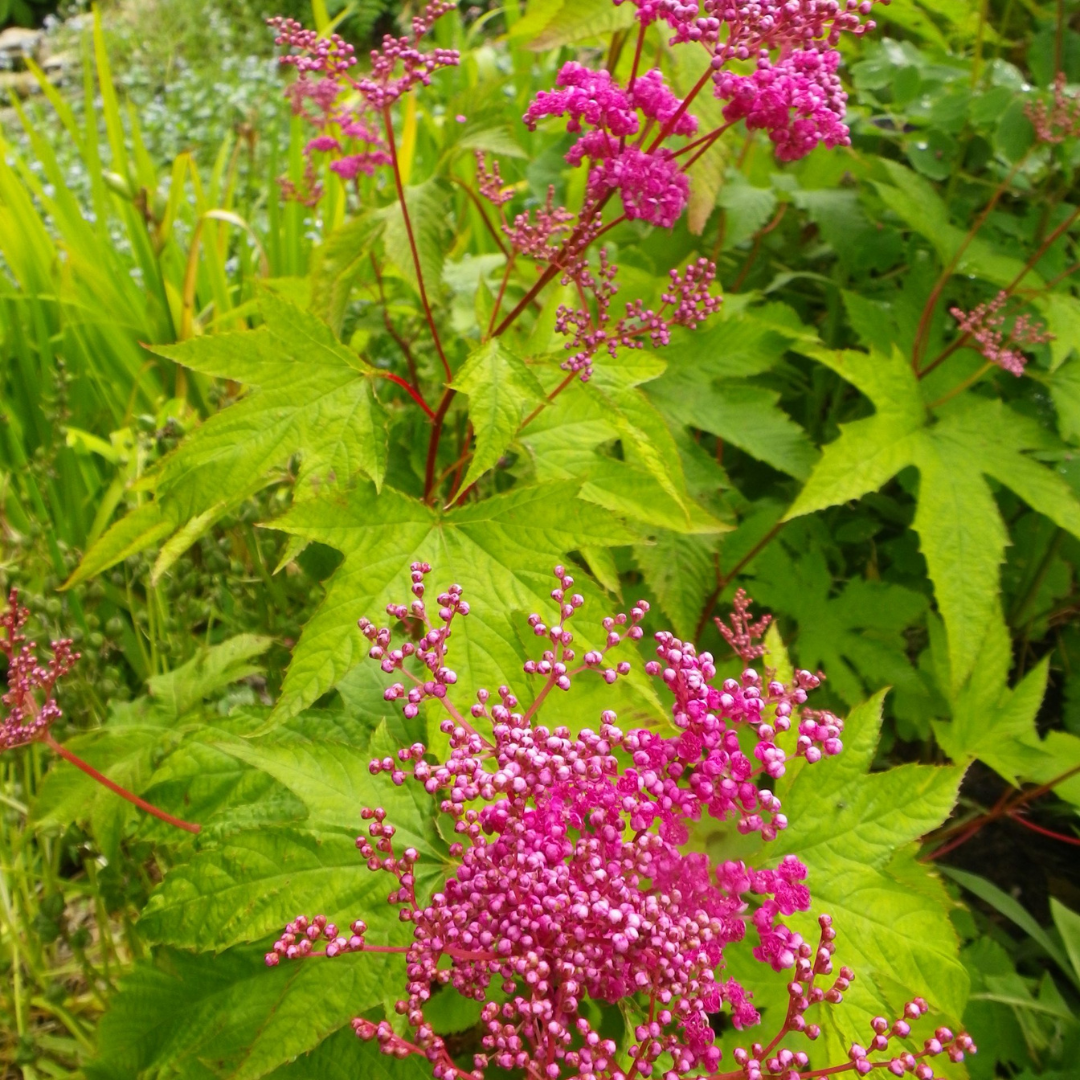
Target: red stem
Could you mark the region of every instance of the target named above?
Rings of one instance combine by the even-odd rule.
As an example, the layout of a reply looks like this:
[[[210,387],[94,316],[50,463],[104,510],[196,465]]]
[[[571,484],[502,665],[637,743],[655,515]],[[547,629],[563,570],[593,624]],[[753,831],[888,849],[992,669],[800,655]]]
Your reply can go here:
[[[435,482],[435,470],[439,445],[444,421],[456,391],[447,386],[433,419],[433,425],[429,443],[425,471],[424,501],[429,502],[433,493]]]
[[[403,388],[424,411],[430,419],[434,421],[435,415],[422,396],[411,383],[396,374],[379,370],[376,375],[390,380]]]
[[[201,831],[201,825],[181,820],[161,810],[122,787],[95,769],[61,744],[57,742],[50,732],[46,731],[43,737],[44,743],[66,760],[78,768],[93,779],[132,804],[155,817],[173,826],[195,834]]]
[[[685,113],[693,100],[704,87],[713,74],[711,65],[705,71],[699,80],[680,104],[676,111],[661,129],[648,149],[648,153],[653,153],[668,136]]]
[[[1026,159],[1026,153],[998,185],[985,206],[962,240],[959,246],[937,279],[925,304],[918,324],[913,347],[912,364],[915,371],[919,372],[919,365],[925,350],[931,322],[940,296],[964,254],[1008,187]]]
[[[1067,836],[1052,830],[1040,826],[1035,823],[1028,820],[1016,813],[1011,813],[1006,815],[1013,821],[1039,834],[1059,841],[1077,846],[1080,846],[1080,838]]]
[[[429,301],[422,271],[418,250],[408,209],[396,151],[396,146],[389,106],[383,109],[384,126],[386,131],[388,146],[396,188],[414,264],[420,296],[434,344],[444,368],[447,378],[452,378],[451,370],[443,349]]]

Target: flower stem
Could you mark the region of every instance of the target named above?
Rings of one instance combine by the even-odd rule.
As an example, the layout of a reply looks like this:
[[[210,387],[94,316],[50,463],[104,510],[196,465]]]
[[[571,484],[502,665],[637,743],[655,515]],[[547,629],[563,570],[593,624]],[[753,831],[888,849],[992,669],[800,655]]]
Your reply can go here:
[[[93,779],[132,804],[166,823],[194,834],[198,833],[202,830],[199,824],[187,822],[172,816],[149,803],[119,785],[84,761],[57,741],[50,732],[46,731],[42,740],[54,751]]]
[[[390,372],[382,371],[378,371],[377,376],[387,379],[402,387],[423,410],[429,418],[434,421],[435,415],[424,399],[414,386],[402,377]]]
[[[384,124],[395,183],[417,279],[419,293],[434,344],[448,379],[452,377],[450,366],[444,352],[429,301],[425,284],[419,255],[400,171],[390,110],[388,105],[383,111]]]
[[[976,383],[994,366],[991,362],[987,362],[973,374],[928,406],[931,410],[939,407]]]
[[[439,444],[446,415],[456,392],[449,385],[445,390],[433,419],[433,425],[430,437],[425,470],[424,501],[430,503],[435,487],[435,471],[437,460]]]
[[[913,346],[912,365],[917,373],[926,348],[931,322],[938,302],[945,287],[955,271],[963,255],[974,239],[1026,160],[1026,152],[996,187],[987,203],[966,234],[955,252],[938,277],[924,305],[918,325]]]

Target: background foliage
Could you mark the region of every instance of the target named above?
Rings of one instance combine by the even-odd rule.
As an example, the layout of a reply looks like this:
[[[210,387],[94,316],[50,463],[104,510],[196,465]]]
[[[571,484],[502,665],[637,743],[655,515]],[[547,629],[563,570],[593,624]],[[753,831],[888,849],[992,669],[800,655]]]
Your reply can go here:
[[[79,62],[64,84],[5,110],[0,164],[0,580],[28,597],[39,638],[74,635],[84,657],[65,686],[66,739],[85,759],[157,804],[205,826],[198,840],[179,839],[34,747],[0,760],[3,1062],[12,1076],[381,1076],[390,1067],[342,1027],[356,1013],[382,1010],[385,979],[371,956],[347,956],[323,971],[261,968],[261,947],[297,909],[354,917],[381,901],[353,847],[355,807],[394,796],[373,787],[366,761],[415,736],[381,699],[381,682],[364,668],[355,619],[400,599],[408,561],[425,557],[475,603],[457,667],[464,685],[508,681],[521,666],[524,616],[544,605],[551,563],[570,556],[583,566],[590,612],[605,612],[615,594],[654,600],[654,622],[721,651],[710,617],[743,585],[775,616],[794,662],[827,671],[823,702],[850,717],[846,752],[806,791],[794,775],[784,796],[820,905],[834,913],[859,980],[849,1000],[854,1017],[929,984],[937,1007],[972,1030],[981,1049],[970,1076],[1067,1076],[1078,1049],[1080,886],[1073,850],[1080,790],[1080,502],[1080,302],[1074,292],[1077,140],[1036,148],[1023,103],[1045,95],[1057,69],[1080,83],[1076,5],[910,1],[879,10],[883,26],[846,55],[854,145],[780,168],[764,141],[742,133],[700,160],[690,212],[670,235],[624,225],[609,236],[625,288],[652,297],[670,265],[700,253],[717,259],[726,296],[722,315],[665,350],[607,366],[521,427],[559,378],[553,294],[517,338],[478,350],[505,259],[460,185],[473,180],[475,148],[498,154],[505,178],[537,201],[552,183],[569,202],[580,185],[556,130],[525,131],[516,118],[567,57],[617,55],[628,20],[608,3],[510,2],[439,30],[466,54],[402,117],[410,199],[436,309],[453,328],[454,399],[438,464],[443,501],[423,504],[428,421],[382,373],[397,372],[440,383],[391,191],[373,182],[360,206],[334,186],[317,210],[279,199],[277,176],[301,180],[304,132],[288,115],[254,0],[131,6],[57,30]],[[948,306],[971,307],[1006,287],[1055,334],[1019,379],[996,369],[967,386],[983,359],[962,347],[920,380],[910,363],[927,297],[955,258],[924,352],[938,357],[956,337]],[[434,861],[445,851],[422,806],[392,807]],[[658,723],[661,703],[632,681],[610,707]],[[394,14],[371,2],[341,9],[361,43]],[[445,1032],[467,1031],[476,1018],[447,999]],[[1000,184],[1003,192],[969,247],[963,238]],[[611,703],[598,692],[580,702],[583,717]]]

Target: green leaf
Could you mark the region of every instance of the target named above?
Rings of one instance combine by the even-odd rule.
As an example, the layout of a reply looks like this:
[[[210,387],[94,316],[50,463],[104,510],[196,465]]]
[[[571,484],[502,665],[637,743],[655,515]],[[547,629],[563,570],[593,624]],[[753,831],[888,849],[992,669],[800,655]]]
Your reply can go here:
[[[429,863],[419,869],[420,874],[444,858],[444,847],[434,839],[434,802],[414,784],[400,789],[385,778],[373,778],[368,769],[372,758],[390,756],[398,749],[383,722],[377,730],[351,730],[347,727],[328,735],[326,722],[316,714],[310,724],[302,724],[304,715],[270,737],[244,739],[222,745],[226,751],[269,774],[299,797],[309,810],[307,825],[337,828],[345,824],[359,828],[358,810],[366,806],[382,805],[406,846],[416,847]]]
[[[176,523],[167,517],[161,505],[155,501],[149,501],[139,506],[109,528],[89,549],[78,566],[61,588],[67,589],[103,572],[126,558],[158,543],[171,534],[176,528]]]
[[[1065,441],[1075,444],[1080,443],[1080,359],[1074,359],[1058,369],[1048,381],[1050,393],[1058,418],[1058,431]]]
[[[685,640],[692,640],[706,601],[716,582],[716,541],[708,536],[682,534],[668,530],[660,530],[651,545],[640,545],[634,548],[634,558],[657,597],[676,634]]]
[[[397,919],[381,898],[384,884],[357,853],[354,839],[362,827],[361,810],[365,807],[384,806],[404,845],[416,847],[422,855],[416,874],[422,890],[444,874],[445,848],[434,831],[434,803],[416,784],[402,789],[370,773],[369,761],[394,754],[399,746],[383,725],[375,731],[363,720],[321,711],[303,714],[264,737],[224,738],[217,745],[222,751],[267,774],[303,801],[308,813],[303,825],[224,836],[219,844],[205,846],[192,860],[173,869],[148,903],[140,925],[152,939],[181,947],[219,949],[257,940],[284,925],[295,911],[321,912],[343,925],[360,916],[385,933],[394,934]]]
[[[1050,331],[1054,336],[1050,343],[1051,362],[1051,371],[1057,371],[1073,352],[1080,348],[1080,303],[1077,298],[1067,293],[1049,292],[1037,301],[1037,306],[1045,317]],[[1079,362],[1073,362],[1075,380],[1075,368]]]
[[[1006,917],[1032,938],[1076,985],[1080,988],[1080,976],[1070,963],[1069,956],[1059,948],[1046,932],[1018,901],[981,876],[943,864],[938,868],[944,873]]]
[[[874,416],[841,426],[841,436],[825,447],[821,459],[785,519],[790,519],[854,499],[879,488],[914,459],[914,435],[922,429],[925,419],[917,382],[909,364],[896,350],[890,357],[853,351],[840,352],[801,349],[854,385],[874,402]]]
[[[335,339],[326,324],[281,297],[264,290],[259,304],[267,326],[254,331],[206,336],[172,346],[155,346],[154,351],[194,370],[246,384],[253,389],[193,431],[163,464],[156,496],[166,508],[187,521],[221,502],[232,503],[261,488],[274,470],[283,468],[294,454],[302,455],[298,492],[302,496],[324,488],[347,484],[362,473],[381,485],[387,466],[385,416],[359,358]]]
[[[474,454],[462,486],[463,491],[497,463],[513,439],[528,408],[544,401],[544,390],[532,372],[497,339],[493,339],[474,352],[455,376],[451,387],[469,396],[468,414],[477,439]]]
[[[431,562],[440,588],[455,581],[461,584],[473,610],[456,628],[449,660],[464,687],[516,685],[523,700],[529,695],[520,674],[526,651],[517,634],[528,613],[550,611],[551,567],[574,549],[632,543],[636,538],[609,514],[588,508],[576,497],[576,482],[525,487],[442,514],[388,488],[378,497],[371,485],[360,484],[351,492],[296,506],[272,527],[329,545],[344,554],[344,561],[330,582],[323,603],[305,627],[294,654],[273,719],[283,721],[317,699],[367,656],[368,644],[355,628],[360,615],[379,618],[388,604],[408,596],[408,565],[416,560]],[[581,590],[598,614],[606,609],[596,588],[583,580]],[[595,636],[595,625],[575,628],[585,642]],[[652,715],[653,706],[638,701],[637,707]]]
[[[242,633],[216,645],[198,649],[193,657],[172,671],[152,677],[148,682],[151,695],[175,717],[181,717],[215,691],[260,671],[260,666],[250,661],[265,653],[273,642],[270,637]]]
[[[779,406],[779,394],[767,387],[744,381],[747,376],[760,375],[779,362],[793,341],[814,342],[815,336],[796,321],[788,322],[789,310],[774,304],[735,314],[707,328],[683,335],[670,349],[671,357],[664,375],[649,384],[645,392],[670,422],[711,433],[789,475],[805,480],[819,455],[805,433]]]
[[[833,1015],[850,1040],[876,1011],[893,1014],[906,997],[932,992],[936,1007],[955,1020],[962,1016],[969,980],[958,955],[958,941],[947,914],[948,900],[930,871],[910,859],[912,843],[941,824],[953,810],[964,769],[907,764],[884,772],[870,772],[879,736],[883,692],[852,711],[845,724],[844,749],[840,755],[801,769],[789,784],[786,777],[778,787],[790,825],[762,854],[771,862],[784,853],[795,853],[808,867],[815,912],[831,912],[838,933],[836,958],[856,970],[858,979],[843,1008]],[[809,940],[815,932],[811,916],[805,918],[801,929]]]
[[[312,254],[312,299],[311,312],[329,326],[336,335],[340,335],[347,305],[356,280],[370,268],[371,252],[381,233],[384,222],[369,212],[364,212],[347,221],[332,233]]]
[[[652,473],[615,459],[601,459],[589,469],[588,476],[579,493],[581,499],[605,508],[614,513],[654,527],[691,535],[714,534],[726,531],[730,528],[691,500],[674,497],[669,489],[670,485],[661,485]]]
[[[361,1012],[379,1006],[395,959],[356,954],[325,961],[287,964],[268,970],[259,951],[244,948],[213,955],[196,955],[164,947],[122,979],[120,989],[98,1027],[99,1057],[85,1068],[90,1080],[135,1080],[139,1078],[171,1076],[188,1080],[210,1080],[213,1076],[239,1080],[256,1080],[315,1047]],[[378,1070],[353,1074],[383,1078]]]
[[[911,229],[933,245],[942,264],[949,264],[967,237],[967,229],[951,224],[946,205],[931,182],[897,162],[881,158],[881,163],[889,174],[892,184],[877,183],[876,187],[881,198]],[[967,245],[956,267],[956,274],[970,275],[1000,286],[1007,286],[1026,270],[1022,259],[997,253],[989,242],[976,236]],[[1028,270],[1024,276],[1029,287],[1036,289],[1043,283],[1037,272]]]
[[[908,659],[904,631],[924,614],[928,602],[923,595],[892,583],[854,578],[834,594],[834,583],[823,552],[813,544],[805,552],[791,553],[787,535],[769,546],[753,563],[754,598],[767,607],[780,610],[796,619],[799,629],[792,650],[801,668],[826,671],[829,683],[849,706],[865,699],[868,687],[887,680],[894,688],[920,693],[923,686]]]
[[[631,26],[634,18],[633,9],[617,8],[604,0],[563,0],[558,3],[546,2],[537,6],[535,21],[531,6],[527,15],[514,27],[513,38],[524,42],[531,51],[546,52],[574,42],[591,40],[605,34]]]
[[[697,429],[717,436],[756,458],[799,480],[806,480],[819,456],[803,429],[779,407],[779,393],[761,386],[739,381],[719,381],[711,385],[691,385],[695,380],[689,371],[686,376],[678,385],[672,379],[653,392],[654,398],[665,394],[661,406],[667,415]]]
[[[309,914],[321,913],[344,926],[360,916],[384,936],[392,931],[391,912],[385,901],[386,886],[379,875],[371,872],[356,851],[355,840],[360,825],[358,805],[352,829],[346,819],[335,832],[325,827],[314,833],[298,827],[267,828],[226,837],[173,868],[148,902],[139,921],[140,930],[150,941],[199,950],[222,950],[238,944],[256,942],[279,930],[299,911]]]
[[[989,486],[980,474],[977,462],[963,455],[963,448],[942,446],[931,440],[923,444],[919,458],[920,478],[918,507],[914,523],[935,591],[935,597],[946,626],[954,688],[972,671],[983,636],[998,606],[999,574],[1008,537]]]
[[[438,180],[432,179],[422,184],[405,188],[405,198],[425,285],[429,298],[433,298],[442,278],[444,255],[449,246],[448,203],[446,189]],[[376,213],[383,226],[383,245],[386,259],[419,295],[419,281],[413,256],[413,249],[399,202],[395,201]]]
[[[272,1075],[275,1080],[430,1080],[430,1064],[419,1055],[414,1054],[402,1059],[383,1054],[375,1041],[360,1041],[351,1029],[342,1029],[323,1041],[316,1049],[275,1071]],[[429,1010],[441,996],[441,992],[428,1003]]]
[[[57,758],[40,784],[32,810],[33,818],[40,824],[64,825],[88,822],[104,853],[110,859],[118,857],[120,842],[141,812],[71,764]],[[142,794],[151,775],[154,752],[169,732],[161,726],[147,723],[106,729],[75,736],[65,741],[67,748],[107,777],[135,794]]]
[[[1080,916],[1062,904],[1055,898],[1051,896],[1050,901],[1051,915],[1061,937],[1072,968],[1073,982],[1080,982]]]
[[[993,613],[969,679],[953,696],[950,721],[933,723],[934,733],[942,747],[955,762],[966,762],[978,757],[1012,783],[1017,783],[1021,762],[1017,747],[1035,731],[1035,718],[1044,696],[1048,674],[1048,663],[1044,660],[1029,671],[1015,689],[1009,690],[1007,677],[1013,661],[1011,640],[1000,609],[996,608]]]
[[[937,423],[929,424],[917,380],[903,356],[895,349],[890,359],[873,353],[836,352],[800,347],[800,351],[827,365],[858,388],[875,404],[875,415],[841,426],[841,436],[825,448],[822,458],[787,515],[787,520],[853,499],[875,490],[909,464],[921,472],[915,524],[947,632],[953,693],[961,687],[973,669],[983,639],[997,609],[1000,575],[1008,535],[985,475],[1007,486],[1034,509],[1080,537],[1080,502],[1065,478],[1038,462],[1029,453],[1054,449],[1054,440],[1038,424],[1007,408],[1002,402],[967,393],[949,404]]]

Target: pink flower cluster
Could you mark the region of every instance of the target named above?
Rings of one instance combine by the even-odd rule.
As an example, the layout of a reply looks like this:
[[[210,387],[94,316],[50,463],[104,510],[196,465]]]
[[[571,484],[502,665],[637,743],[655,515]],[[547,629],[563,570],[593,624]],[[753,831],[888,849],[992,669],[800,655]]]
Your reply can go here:
[[[672,327],[681,326],[691,329],[719,309],[723,299],[710,291],[716,275],[715,264],[702,257],[681,272],[674,268],[669,273],[670,281],[658,309],[646,308],[641,299],[626,303],[624,316],[612,325],[610,306],[618,288],[616,284],[617,266],[608,260],[606,250],[600,249],[598,272],[593,276],[587,263],[582,261],[564,276],[563,284],[576,283],[582,298],[581,307],[558,306],[555,326],[556,332],[571,337],[565,347],[574,354],[562,364],[563,369],[580,375],[583,382],[591,377],[594,357],[603,349],[615,360],[621,348],[640,349],[648,342],[654,348],[667,346]],[[595,313],[586,298],[586,292],[592,295]]]
[[[438,618],[430,618],[423,598],[427,564],[412,564],[412,603],[386,609],[404,624],[405,641],[395,649],[393,629],[359,621],[383,670],[407,677],[386,690],[387,700],[404,700],[407,717],[428,697],[441,703],[450,755],[440,763],[419,742],[370,765],[373,774],[421,785],[453,824],[455,869],[431,897],[417,893],[417,849],[394,847],[395,827],[381,807],[362,811],[369,828],[356,844],[371,871],[387,872],[396,882],[388,899],[413,934],[409,946],[371,944],[362,919],[346,934],[321,916],[295,918],[275,943],[265,962],[367,951],[404,953],[406,987],[396,1007],[411,1033],[403,1036],[389,1023],[356,1018],[353,1030],[394,1056],[423,1055],[437,1080],[484,1080],[490,1067],[520,1071],[531,1080],[637,1080],[660,1071],[666,1080],[717,1072],[721,1056],[709,1017],[726,1007],[738,1030],[761,1022],[750,992],[733,979],[718,980],[726,948],[754,933],[753,957],[773,971],[790,973],[788,1012],[774,1040],[736,1051],[733,1078],[791,1080],[816,1076],[806,1053],[776,1048],[788,1033],[820,1034],[803,1014],[820,1002],[838,1003],[855,975],[844,967],[830,982],[835,933],[824,915],[817,944],[806,942],[782,920],[811,906],[806,867],[790,854],[774,869],[756,869],[736,860],[714,866],[703,853],[683,853],[691,824],[707,815],[770,839],[787,825],[777,798],[762,782],[783,774],[789,754],[775,740],[789,729],[818,677],[801,670],[787,686],[748,667],[738,677],[719,680],[713,656],[662,632],[646,672],[663,680],[673,697],[674,736],[621,727],[607,710],[595,729],[542,724],[537,715],[552,691],[569,691],[577,676],[596,671],[608,684],[631,671],[631,663],[608,658],[622,643],[642,640],[646,602],[603,620],[603,643],[578,657],[571,622],[584,602],[565,566],[555,566],[557,615],[550,625],[535,613],[528,622],[545,647],[523,670],[544,680],[527,708],[507,686],[477,691],[472,706],[460,711],[449,694],[457,679],[445,663],[453,621],[469,614],[457,585],[438,595]],[[848,1064],[827,1071],[866,1071],[878,1064],[928,1080],[934,1073],[924,1059],[945,1051],[956,1061],[974,1046],[942,1028],[916,1053],[899,1049],[880,1063],[868,1057],[909,1034],[908,1022],[874,1019],[870,1050],[853,1044]],[[482,1003],[481,1044],[470,1069],[461,1066],[425,1017],[425,1006],[438,986]],[[633,1041],[624,1051],[594,1027],[583,1010],[586,1001],[614,1003],[630,998],[643,1010]],[[803,717],[793,752],[809,761],[840,751],[840,720]],[[740,595],[729,637],[744,658],[760,649],[745,597]],[[916,1018],[926,1007],[918,998],[905,1011]],[[421,675],[405,664],[419,657]]]
[[[331,154],[330,169],[346,180],[353,180],[361,174],[373,175],[377,169],[391,163],[386,141],[369,117],[380,117],[397,99],[417,85],[429,85],[434,72],[459,63],[458,51],[436,48],[427,53],[420,48],[421,39],[429,33],[436,20],[456,7],[448,0],[435,0],[412,20],[412,37],[384,36],[380,49],[371,51],[371,73],[356,79],[350,73],[357,63],[353,47],[337,34],[322,36],[288,17],[274,17],[267,22],[276,33],[275,44],[291,51],[279,58],[280,64],[297,69],[298,77],[285,91],[295,114],[304,116],[320,133],[305,146],[305,174],[302,187],[286,178],[280,182],[286,196],[315,206],[323,195],[313,154]]]
[[[1046,331],[1045,326],[1024,313],[1015,317],[1009,330],[1005,331],[1006,316],[1002,312],[1010,297],[1003,290],[992,300],[978,305],[968,313],[957,307],[950,308],[950,313],[957,319],[960,331],[973,339],[975,345],[987,361],[1018,377],[1022,375],[1028,361],[1022,350],[1053,340],[1053,335]]]
[[[794,161],[806,156],[820,143],[830,148],[850,145],[849,131],[844,121],[847,97],[836,73],[840,58],[835,50],[808,49],[788,53],[774,63],[766,54],[759,59],[757,70],[748,76],[721,70],[715,78],[715,94],[728,102],[722,113],[729,122],[743,119],[750,130],[766,130],[776,146],[776,155],[780,161]]]
[[[565,157],[575,167],[587,159],[594,163],[589,182],[591,200],[599,206],[614,190],[621,194],[626,218],[644,220],[670,229],[684,210],[689,197],[689,181],[668,149],[627,145],[627,138],[636,135],[641,128],[640,113],[649,128],[658,124],[664,137],[695,135],[699,121],[682,107],[682,101],[667,86],[659,70],[654,69],[634,78],[626,89],[618,85],[608,71],[593,71],[576,62],[567,62],[560,71],[555,91],[540,91],[523,118],[531,131],[546,116],[567,117],[567,130],[582,135]]]
[[[1080,135],[1080,95],[1067,93],[1067,78],[1064,72],[1058,72],[1052,87],[1052,99],[1049,105],[1042,99],[1025,105],[1025,113],[1035,129],[1036,140],[1048,144],[1058,144]]]
[[[6,711],[0,722],[0,751],[25,745],[44,736],[50,726],[63,715],[54,697],[57,681],[65,675],[79,658],[68,638],[51,642],[52,658],[44,665],[37,659],[35,642],[27,642],[22,630],[29,616],[29,610],[19,605],[17,590],[12,589],[8,597],[8,608],[0,617],[0,650],[7,658],[7,689],[0,699]]]
[[[813,41],[836,45],[844,33],[860,35],[874,28],[874,23],[862,19],[872,11],[874,0],[755,0],[630,0],[638,10],[638,20],[644,26],[663,20],[675,33],[670,43],[700,42],[706,45],[720,64],[730,59],[746,60],[762,48],[804,47]],[[617,7],[626,0],[612,0]]]

